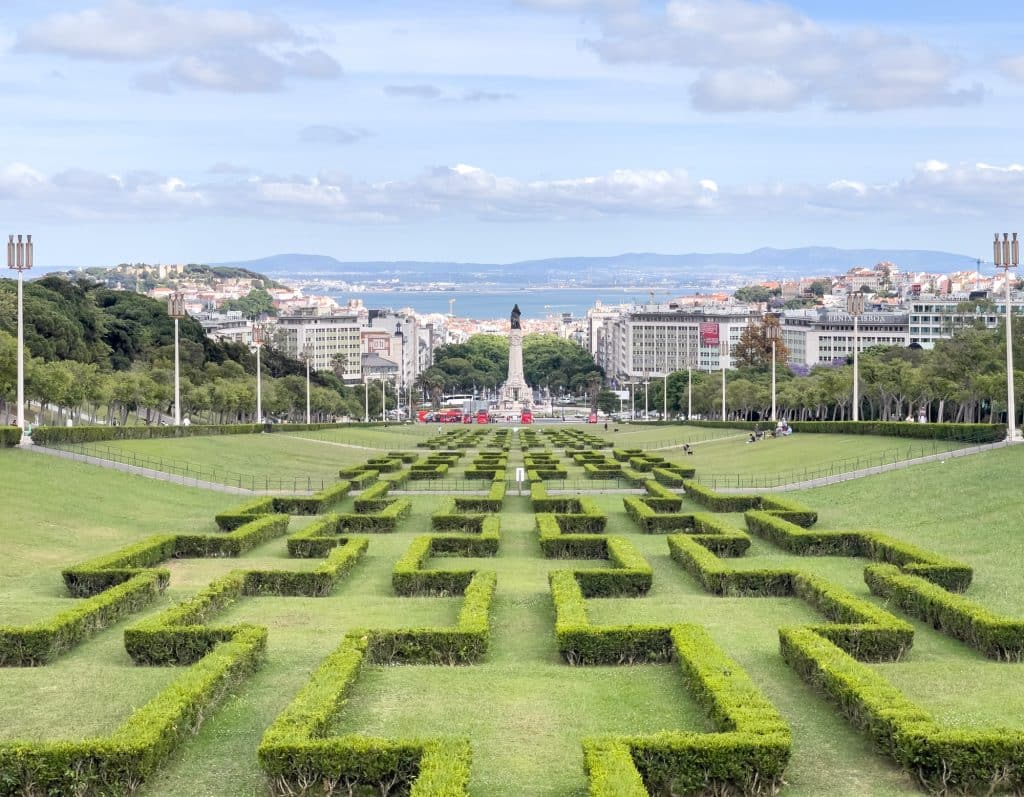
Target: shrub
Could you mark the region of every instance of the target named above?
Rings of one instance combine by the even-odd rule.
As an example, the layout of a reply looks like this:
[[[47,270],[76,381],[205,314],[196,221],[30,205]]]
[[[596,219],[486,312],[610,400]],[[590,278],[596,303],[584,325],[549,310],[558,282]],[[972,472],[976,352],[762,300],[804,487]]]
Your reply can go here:
[[[871,592],[893,603],[902,610],[980,651],[988,657],[1004,661],[1021,661],[1024,657],[1024,621],[996,616],[983,606],[944,589],[920,577],[904,573],[893,565],[875,565],[865,568],[865,580]]]

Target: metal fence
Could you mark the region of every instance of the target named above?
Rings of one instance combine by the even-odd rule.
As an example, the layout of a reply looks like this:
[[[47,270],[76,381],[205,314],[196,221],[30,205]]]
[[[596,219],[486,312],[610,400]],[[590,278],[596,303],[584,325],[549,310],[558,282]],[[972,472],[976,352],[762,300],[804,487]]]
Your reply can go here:
[[[54,448],[71,453],[84,459],[92,458],[156,472],[170,474],[195,484],[203,483],[223,485],[256,492],[314,492],[336,483],[338,478],[315,477],[308,475],[275,476],[246,473],[162,457],[152,457],[96,444],[63,444]]]

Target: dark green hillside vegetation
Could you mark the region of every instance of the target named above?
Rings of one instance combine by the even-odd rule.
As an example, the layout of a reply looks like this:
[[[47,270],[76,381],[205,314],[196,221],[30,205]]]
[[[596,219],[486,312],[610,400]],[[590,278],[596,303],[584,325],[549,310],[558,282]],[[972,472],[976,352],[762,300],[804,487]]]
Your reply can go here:
[[[59,416],[124,424],[137,416],[149,422],[173,410],[174,324],[164,303],[139,294],[50,276],[24,283],[26,366],[26,398],[59,407]],[[255,355],[242,345],[207,339],[199,322],[186,316],[179,323],[182,412],[213,422],[255,421]],[[282,418],[305,419],[305,365],[269,347],[262,354],[264,405],[267,414]],[[317,421],[345,415],[363,417],[363,390],[347,387],[330,371],[313,374],[312,411]],[[16,282],[0,279],[0,409],[14,398],[15,380]],[[380,386],[370,392],[370,412],[380,417]],[[394,406],[394,396],[388,395],[388,406]]]

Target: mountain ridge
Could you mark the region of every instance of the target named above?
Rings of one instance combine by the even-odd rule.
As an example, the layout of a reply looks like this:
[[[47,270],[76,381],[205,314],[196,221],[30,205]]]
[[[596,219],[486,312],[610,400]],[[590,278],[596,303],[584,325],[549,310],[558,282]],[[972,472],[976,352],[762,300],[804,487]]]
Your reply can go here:
[[[384,278],[417,278],[421,280],[452,281],[469,276],[490,279],[508,278],[511,271],[520,280],[559,280],[586,278],[589,282],[639,276],[629,270],[644,271],[644,276],[715,277],[707,269],[722,270],[721,276],[742,276],[753,278],[823,276],[858,266],[872,266],[881,261],[892,261],[903,271],[929,271],[942,273],[973,268],[976,262],[973,257],[944,251],[892,249],[845,249],[834,247],[809,246],[787,249],[764,247],[744,253],[698,253],[666,254],[651,252],[630,252],[607,256],[556,257],[500,263],[412,260],[384,261],[343,261],[329,255],[294,253],[279,254],[252,260],[211,263],[210,266],[236,266],[275,276],[340,276]]]

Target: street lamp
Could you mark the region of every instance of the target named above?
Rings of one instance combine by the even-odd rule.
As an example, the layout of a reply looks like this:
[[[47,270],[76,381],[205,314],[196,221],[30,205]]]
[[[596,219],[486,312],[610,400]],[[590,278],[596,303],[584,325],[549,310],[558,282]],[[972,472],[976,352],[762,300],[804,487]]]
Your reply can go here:
[[[304,360],[306,368],[306,424],[311,425],[311,368],[312,352],[311,348],[307,346],[302,353],[302,359]]]
[[[863,293],[857,291],[847,294],[847,311],[853,318],[853,364],[854,368],[853,379],[853,391],[852,420],[856,423],[859,419],[859,367],[858,363],[859,335],[859,317],[864,311],[865,300]]]
[[[1007,371],[1007,417],[1008,423],[1007,438],[1011,443],[1017,439],[1016,420],[1016,412],[1013,375],[1013,362],[1011,320],[1011,294],[1009,269],[1019,266],[1019,249],[1018,234],[1014,232],[1010,241],[1010,234],[1003,232],[1003,240],[1000,241],[998,232],[995,236],[993,247],[994,257],[993,261],[995,266],[1004,270],[1006,313],[1006,349]]]
[[[253,340],[256,350],[256,415],[258,424],[263,422],[262,403],[261,372],[261,350],[266,330],[266,324],[255,323],[253,326]]]
[[[396,379],[396,420],[401,421],[401,391],[404,384],[404,355],[405,335],[400,321],[396,323],[396,330],[394,334],[399,340],[399,370]],[[410,398],[410,417],[411,415],[411,396]]]
[[[33,249],[32,236],[27,234],[27,242],[22,242],[23,235],[17,235],[17,243],[14,235],[9,235],[7,254],[8,268],[18,272],[17,298],[17,425],[22,433],[21,443],[30,442],[25,436],[24,396],[24,328],[23,305],[23,271],[32,269],[33,263]]]
[[[779,340],[781,330],[777,323],[766,325],[767,336],[771,343],[771,356],[772,360],[771,381],[771,395],[772,399],[771,416],[770,418],[772,422],[777,422],[776,383],[776,361],[777,341]]]
[[[186,315],[184,306],[185,300],[184,294],[180,292],[174,292],[168,298],[168,312],[174,321],[175,368],[174,387],[174,422],[177,427],[181,425],[180,377],[179,319]]]
[[[722,421],[726,421],[726,377],[727,361],[730,351],[730,346],[728,340],[723,340],[720,344],[720,361],[722,372]]]

